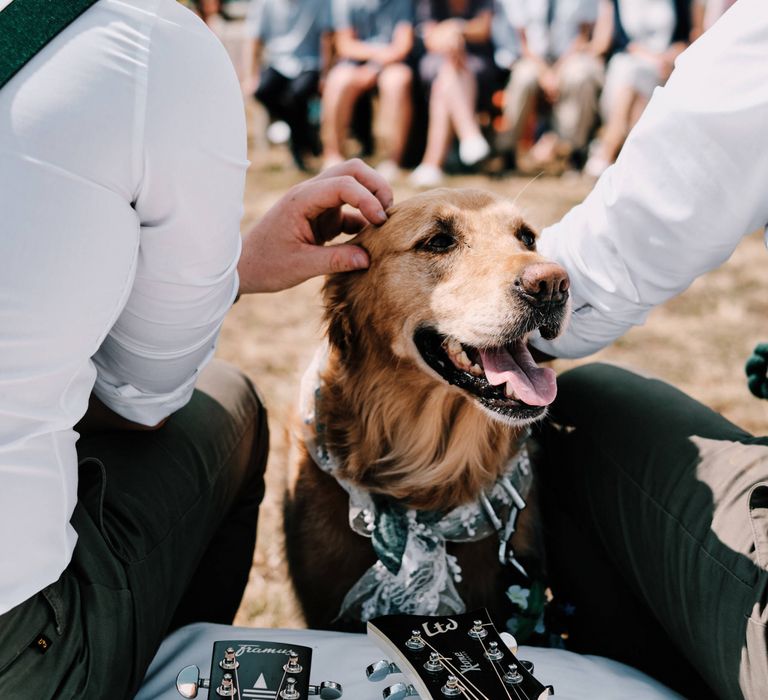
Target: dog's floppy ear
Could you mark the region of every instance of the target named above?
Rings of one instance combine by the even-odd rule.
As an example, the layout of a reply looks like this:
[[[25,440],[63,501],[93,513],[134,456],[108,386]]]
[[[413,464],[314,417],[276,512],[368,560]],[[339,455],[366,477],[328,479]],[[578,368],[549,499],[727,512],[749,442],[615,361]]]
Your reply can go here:
[[[328,277],[323,288],[323,293],[325,309],[324,318],[326,322],[329,342],[338,349],[343,357],[348,357],[353,343],[355,332],[352,314],[351,293],[352,280],[356,273],[339,273]]]

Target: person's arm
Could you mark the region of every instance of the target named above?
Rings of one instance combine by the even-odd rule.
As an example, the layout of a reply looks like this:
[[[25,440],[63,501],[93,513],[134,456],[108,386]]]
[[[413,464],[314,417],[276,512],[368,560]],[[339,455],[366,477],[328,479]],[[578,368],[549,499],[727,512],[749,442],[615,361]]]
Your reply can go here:
[[[264,38],[268,29],[268,16],[266,6],[266,0],[250,0],[245,25],[245,31],[246,39],[243,43],[242,49],[244,72],[241,82],[241,88],[244,96],[253,96],[258,88],[260,78],[262,58],[264,46]]]
[[[349,60],[365,62],[373,59],[380,45],[368,43],[357,38],[354,28],[348,27],[336,29],[335,36],[335,44],[336,52],[340,58]]]
[[[257,38],[249,38],[244,43],[245,58],[243,62],[245,69],[243,80],[241,82],[242,91],[244,95],[250,97],[254,95],[259,86],[261,71],[261,63],[263,51],[263,43]]]
[[[606,171],[584,203],[573,209],[560,223],[544,231],[539,246],[542,254],[562,264],[571,276],[574,306],[573,318],[564,336],[553,341],[533,340],[536,347],[552,356],[581,357],[608,345],[634,325],[642,324],[652,308],[685,290],[695,278],[725,262],[743,236],[768,223],[768,63],[768,18],[762,0],[740,0],[730,12],[681,56],[666,87],[657,89],[646,111],[630,135],[616,164]]]
[[[611,0],[599,0],[598,12],[597,19],[592,34],[589,50],[594,56],[604,58],[611,49],[613,41],[614,27],[614,19],[615,11]]]
[[[694,0],[691,8],[692,20],[692,26],[690,38],[691,43],[700,37],[704,32],[704,26],[706,7],[706,0]]]
[[[464,48],[467,43],[474,44],[481,44],[490,40],[492,23],[492,13],[488,11],[482,11],[476,16],[468,20],[457,18],[446,19],[440,22],[429,20],[422,25],[422,30],[425,46],[429,52],[436,53],[450,54]]]
[[[490,40],[493,14],[491,10],[483,10],[473,17],[464,22],[462,31],[465,41],[470,44],[482,44],[486,43]]]
[[[92,359],[98,371],[93,394],[110,410],[130,422],[154,427],[189,401],[200,370],[213,355],[221,324],[237,293],[238,283],[236,268],[241,248],[240,232],[246,168],[246,129],[241,94],[229,57],[220,43],[205,28],[176,27],[177,11],[168,7],[169,21],[159,21],[153,31],[144,113],[139,116],[135,162],[139,176],[132,194],[134,212],[140,224],[139,249],[134,283],[119,317]]]
[[[374,61],[383,66],[404,61],[408,56],[413,48],[414,36],[413,25],[409,22],[400,22],[396,26],[393,32],[392,41],[387,45],[380,47],[374,56]]]

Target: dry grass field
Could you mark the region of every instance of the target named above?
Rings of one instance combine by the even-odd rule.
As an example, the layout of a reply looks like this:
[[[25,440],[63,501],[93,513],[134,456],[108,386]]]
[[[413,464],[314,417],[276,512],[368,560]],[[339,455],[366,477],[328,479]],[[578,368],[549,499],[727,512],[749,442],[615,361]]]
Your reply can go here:
[[[745,239],[728,264],[699,280],[684,294],[653,313],[648,322],[593,358],[628,365],[665,379],[754,433],[768,433],[768,405],[751,397],[744,381],[743,364],[757,342],[768,339],[768,296],[765,292],[765,252],[762,237],[756,234]],[[257,550],[247,592],[235,623],[263,627],[300,627],[304,624],[292,595],[284,563],[281,527],[281,499],[285,481],[286,453],[285,426],[295,398],[299,379],[321,334],[319,296],[321,281],[316,280],[275,295],[258,295],[240,300],[226,321],[218,355],[240,366],[258,385],[269,408],[272,443],[267,475],[267,494],[261,510]],[[285,167],[287,160],[282,150],[260,150],[251,154],[252,166],[248,179],[244,228],[262,214],[300,176]],[[538,228],[555,221],[587,194],[591,184],[578,178],[550,179],[542,177],[529,185],[518,202],[528,217]],[[476,176],[451,178],[449,187],[480,186],[514,198],[528,183],[528,179],[512,178],[497,180]],[[395,188],[398,201],[414,193],[402,185]],[[557,362],[556,369],[565,369],[570,363]]]

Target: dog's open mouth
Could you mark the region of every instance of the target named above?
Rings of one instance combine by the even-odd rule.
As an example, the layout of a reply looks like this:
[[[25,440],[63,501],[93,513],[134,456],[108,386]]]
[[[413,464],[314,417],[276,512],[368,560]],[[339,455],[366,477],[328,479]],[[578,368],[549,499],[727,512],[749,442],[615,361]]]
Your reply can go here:
[[[504,346],[478,349],[461,343],[456,339],[444,336],[429,328],[421,328],[415,333],[414,342],[424,361],[447,382],[471,394],[483,405],[491,411],[512,419],[527,420],[541,416],[556,396],[556,376],[553,370],[537,366],[522,337]]]

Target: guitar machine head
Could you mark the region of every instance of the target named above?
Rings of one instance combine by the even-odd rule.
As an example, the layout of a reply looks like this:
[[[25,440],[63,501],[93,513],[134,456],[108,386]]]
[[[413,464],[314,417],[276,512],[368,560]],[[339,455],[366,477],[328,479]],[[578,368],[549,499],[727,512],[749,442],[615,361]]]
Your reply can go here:
[[[317,696],[323,700],[335,700],[342,696],[343,690],[340,684],[329,681],[314,686],[309,683],[312,649],[302,646],[249,640],[245,641],[221,641],[214,643],[211,666],[210,679],[201,678],[199,668],[194,665],[183,668],[177,676],[176,685],[178,691],[184,698],[196,698],[199,689],[215,689],[208,697],[229,698],[236,700],[303,700],[311,696]]]
[[[369,680],[375,682],[383,680],[391,674],[403,673],[408,680],[391,685],[382,691],[383,700],[402,700],[417,696],[425,700],[440,700],[453,697],[495,700],[541,700],[554,694],[553,687],[541,684],[533,675],[533,663],[516,659],[517,646],[511,635],[499,635],[485,608],[470,613],[449,617],[424,617],[404,615],[385,616],[368,621],[368,634],[375,642],[394,657],[395,661],[382,660],[369,666],[366,672]]]

